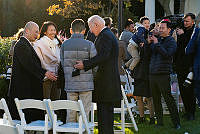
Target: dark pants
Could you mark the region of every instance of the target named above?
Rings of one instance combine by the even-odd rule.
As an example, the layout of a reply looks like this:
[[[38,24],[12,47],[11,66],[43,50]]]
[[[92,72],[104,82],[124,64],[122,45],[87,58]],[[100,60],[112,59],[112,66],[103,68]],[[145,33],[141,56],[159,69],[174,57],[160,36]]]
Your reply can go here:
[[[158,124],[163,124],[163,111],[161,101],[161,93],[162,95],[163,96],[168,108],[170,113],[171,119],[174,125],[180,124],[180,121],[176,104],[174,99],[172,95],[171,94],[170,80],[170,76],[168,75],[150,75],[150,87],[152,91],[153,101],[155,112],[155,114],[158,120]]]
[[[195,100],[194,90],[194,86],[193,84],[188,87],[184,87],[183,84],[185,80],[187,77],[188,73],[186,72],[187,73],[181,72],[177,72],[179,87],[180,92],[182,100],[184,105],[185,111],[187,114],[191,114],[193,115],[195,114],[196,98]]]
[[[200,108],[200,80],[195,80],[194,83],[194,89],[195,95],[198,101],[198,105]]]
[[[98,126],[98,130],[99,134],[114,134],[113,126],[114,122],[114,104],[109,102],[107,103],[98,102],[97,105],[97,110]]]

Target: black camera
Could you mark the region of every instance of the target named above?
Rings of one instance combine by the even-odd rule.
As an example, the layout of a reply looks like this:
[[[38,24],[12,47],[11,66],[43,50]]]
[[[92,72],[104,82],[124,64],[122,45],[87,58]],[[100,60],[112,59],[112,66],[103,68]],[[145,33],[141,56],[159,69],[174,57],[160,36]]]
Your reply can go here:
[[[184,27],[184,18],[183,20],[184,14],[174,14],[176,15],[172,15],[168,16],[162,18],[165,19],[169,19],[171,22],[171,28],[174,29],[180,28],[183,29]]]
[[[72,77],[74,77],[80,75],[80,70],[75,68],[74,68],[72,72]]]
[[[149,32],[149,36],[153,36],[153,32]]]

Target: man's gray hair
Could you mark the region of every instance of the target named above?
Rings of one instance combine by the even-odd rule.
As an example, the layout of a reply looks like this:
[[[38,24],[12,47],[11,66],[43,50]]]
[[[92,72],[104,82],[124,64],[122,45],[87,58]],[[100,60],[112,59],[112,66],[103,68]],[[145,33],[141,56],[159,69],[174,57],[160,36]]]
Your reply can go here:
[[[102,25],[106,26],[105,25],[105,22],[103,18],[102,18],[98,15],[94,15],[92,16],[88,19],[88,23],[92,23],[92,24],[96,23]]]
[[[32,21],[28,21],[30,22],[27,22],[24,28],[24,33],[27,29],[31,30],[33,26],[35,26],[39,27],[38,24]]]

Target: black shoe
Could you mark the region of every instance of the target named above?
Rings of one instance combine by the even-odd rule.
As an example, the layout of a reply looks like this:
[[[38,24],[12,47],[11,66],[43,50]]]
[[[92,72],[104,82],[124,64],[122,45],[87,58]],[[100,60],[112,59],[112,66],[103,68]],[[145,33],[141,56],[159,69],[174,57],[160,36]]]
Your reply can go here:
[[[182,116],[182,118],[186,119],[187,121],[188,117],[188,113],[184,113]]]
[[[157,120],[157,125],[162,126],[163,126],[163,120],[164,119],[160,118],[158,119]]]
[[[176,130],[179,130],[181,128],[180,124],[176,124],[175,127]]]
[[[188,121],[195,120],[195,118],[194,114],[189,113],[185,113],[182,117],[186,120]]]
[[[151,119],[150,117],[150,122],[149,123],[150,125],[155,124],[155,118],[153,116]]]
[[[155,126],[156,128],[160,128],[164,126],[163,124],[156,124]]]
[[[145,123],[145,118],[144,117],[140,117],[138,121],[138,125],[139,124]]]
[[[188,114],[188,116],[187,120],[190,121],[195,120],[195,118],[194,114]]]

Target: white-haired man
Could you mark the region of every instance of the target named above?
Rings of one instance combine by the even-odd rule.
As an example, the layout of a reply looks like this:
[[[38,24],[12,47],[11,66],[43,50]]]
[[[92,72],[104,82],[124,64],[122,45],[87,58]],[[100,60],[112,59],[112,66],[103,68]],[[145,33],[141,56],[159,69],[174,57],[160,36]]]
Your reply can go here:
[[[113,128],[114,114],[114,105],[120,102],[121,98],[122,98],[120,86],[120,80],[118,68],[118,42],[115,36],[110,30],[109,28],[105,27],[105,22],[101,17],[97,15],[93,15],[88,19],[88,23],[90,30],[97,38],[95,42],[95,46],[97,51],[97,55],[89,60],[77,61],[77,63],[74,67],[79,69],[83,69],[86,71],[98,65],[98,69],[94,81],[95,86],[94,87],[93,97],[93,101],[97,103],[97,110],[98,126],[98,130],[100,134],[112,134],[114,133]]]
[[[13,65],[9,92],[10,102],[11,115],[13,115],[13,118],[17,119],[19,118],[17,112],[17,110],[14,103],[14,98],[25,99],[43,99],[43,95],[42,82],[45,76],[52,80],[57,80],[56,76],[51,72],[44,70],[41,66],[41,62],[32,46],[32,42],[34,42],[37,38],[39,33],[39,29],[38,25],[34,22],[28,22],[25,26],[24,30],[24,34],[16,44],[14,48]],[[40,119],[44,117],[40,111],[34,111],[27,110],[26,113],[28,113],[26,117],[26,120],[28,123],[34,120]]]

